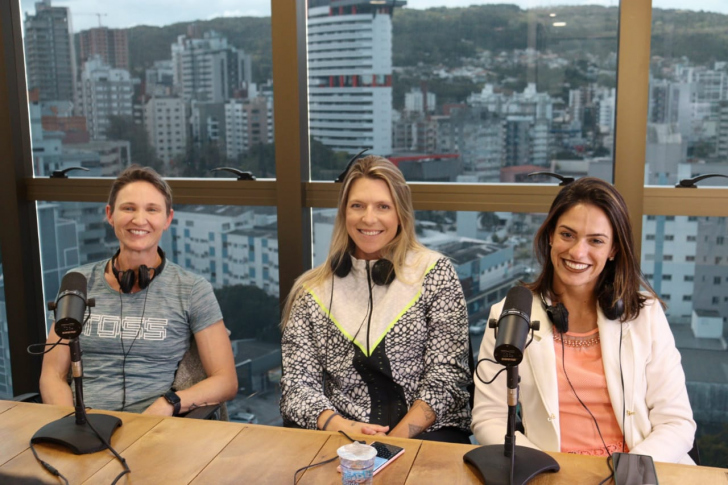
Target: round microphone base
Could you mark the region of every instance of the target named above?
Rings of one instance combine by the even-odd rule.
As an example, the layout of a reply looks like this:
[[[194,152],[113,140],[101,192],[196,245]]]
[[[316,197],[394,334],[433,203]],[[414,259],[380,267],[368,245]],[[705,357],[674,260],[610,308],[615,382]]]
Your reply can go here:
[[[50,443],[68,447],[74,454],[87,454],[97,452],[108,448],[88,424],[76,424],[75,414],[66,417],[52,422],[39,429],[31,439],[31,443]],[[122,423],[120,419],[113,416],[101,414],[87,414],[86,418],[104,439],[106,443],[110,443],[111,436]]]
[[[548,471],[555,472],[559,471],[560,467],[556,460],[549,455],[539,450],[515,445],[515,464],[512,484],[510,480],[511,458],[504,455],[504,445],[487,445],[472,450],[464,455],[464,460],[477,468],[487,485],[523,485],[540,473]]]

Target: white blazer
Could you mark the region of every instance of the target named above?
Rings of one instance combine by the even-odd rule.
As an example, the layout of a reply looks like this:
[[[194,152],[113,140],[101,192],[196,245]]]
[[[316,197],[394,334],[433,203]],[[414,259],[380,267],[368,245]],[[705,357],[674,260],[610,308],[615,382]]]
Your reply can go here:
[[[649,455],[656,461],[695,464],[686,453],[692,448],[696,428],[688,398],[680,356],[666,318],[659,302],[648,300],[637,319],[621,324],[617,321],[608,320],[598,307],[598,324],[605,376],[612,407],[631,453]],[[534,295],[531,320],[538,320],[541,324],[519,367],[521,379],[520,398],[525,435],[517,433],[517,444],[554,452],[561,451],[557,375],[552,326],[538,296]],[[504,371],[492,384],[486,385],[475,375],[475,399],[473,413],[472,430],[480,444],[499,444],[504,442],[507,418],[506,375]],[[493,358],[495,338],[492,329],[487,329],[480,348],[479,359]],[[484,362],[478,366],[479,377],[489,380],[502,366]],[[622,330],[621,361],[624,382],[624,401],[626,410],[624,423],[622,416],[622,384],[620,378],[620,326]],[[504,300],[491,307],[490,318],[499,318]]]

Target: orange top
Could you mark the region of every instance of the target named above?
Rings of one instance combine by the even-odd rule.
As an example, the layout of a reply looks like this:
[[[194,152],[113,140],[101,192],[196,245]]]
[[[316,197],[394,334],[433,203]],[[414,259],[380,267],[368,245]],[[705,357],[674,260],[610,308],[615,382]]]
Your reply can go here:
[[[586,333],[567,332],[563,336],[555,332],[554,336],[559,394],[561,445],[561,452],[601,456],[606,456],[611,453],[623,451],[623,436],[613,410],[608,391],[604,372],[598,328]],[[593,418],[579,401],[580,398],[594,417]],[[602,438],[601,439],[594,420],[598,423]],[[579,400],[569,384],[569,379],[579,398]],[[566,364],[566,376],[564,372],[563,360]]]

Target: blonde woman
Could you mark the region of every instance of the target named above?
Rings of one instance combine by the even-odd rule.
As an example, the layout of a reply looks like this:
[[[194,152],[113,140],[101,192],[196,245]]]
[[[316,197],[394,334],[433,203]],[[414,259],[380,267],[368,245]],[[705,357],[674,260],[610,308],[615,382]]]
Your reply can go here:
[[[402,174],[389,160],[375,156],[368,156],[355,162],[348,171],[343,181],[329,254],[325,263],[300,277],[289,294],[282,321],[283,333],[282,342],[283,364],[281,412],[286,424],[307,428],[455,442],[468,442],[470,414],[466,387],[470,381],[467,315],[463,292],[453,266],[447,258],[422,246],[416,239],[411,194]]]

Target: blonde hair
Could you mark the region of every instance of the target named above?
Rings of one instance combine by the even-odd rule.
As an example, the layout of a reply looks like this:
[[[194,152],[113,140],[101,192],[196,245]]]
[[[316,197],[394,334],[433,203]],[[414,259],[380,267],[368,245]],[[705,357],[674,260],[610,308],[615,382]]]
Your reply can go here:
[[[425,250],[425,247],[418,242],[415,231],[415,221],[410,188],[401,172],[392,162],[380,156],[370,155],[357,160],[350,168],[344,178],[338,201],[338,210],[334,224],[331,243],[327,260],[321,265],[306,272],[296,280],[286,300],[282,316],[281,327],[284,328],[289,318],[294,302],[306,288],[316,287],[331,277],[343,258],[354,251],[355,245],[346,228],[346,213],[349,195],[353,182],[361,178],[385,181],[389,189],[399,221],[399,226],[396,236],[380,250],[382,258],[392,261],[396,275],[402,275],[408,250]]]

